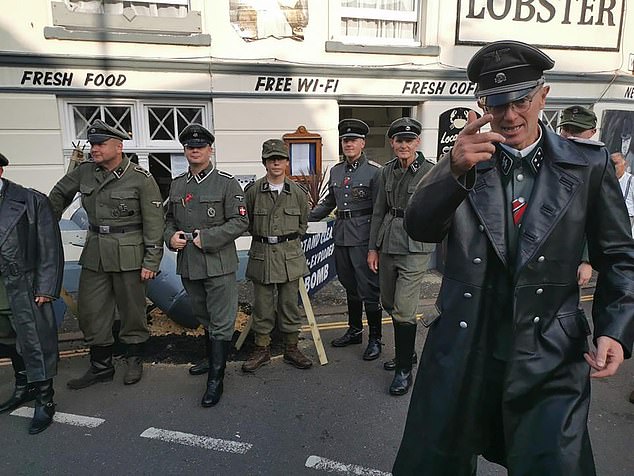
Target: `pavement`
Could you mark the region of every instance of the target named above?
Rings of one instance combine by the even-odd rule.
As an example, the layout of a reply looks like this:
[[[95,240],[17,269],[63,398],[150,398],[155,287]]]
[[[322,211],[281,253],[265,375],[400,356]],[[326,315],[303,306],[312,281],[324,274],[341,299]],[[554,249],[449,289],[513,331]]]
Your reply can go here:
[[[58,405],[55,423],[41,435],[29,436],[26,431],[32,403],[8,415],[0,415],[0,439],[4,455],[0,460],[0,474],[6,475],[197,474],[201,472],[226,475],[316,475],[323,474],[388,476],[401,438],[410,396],[392,397],[386,392],[393,374],[382,369],[383,361],[393,356],[393,327],[385,324],[383,355],[377,361],[365,362],[360,358],[365,345],[335,348],[326,344],[346,327],[345,308],[337,299],[339,292],[336,287],[313,301],[329,361],[327,365],[300,370],[285,364],[279,356],[253,374],[242,374],[239,361],[228,362],[224,397],[215,408],[203,409],[199,403],[205,384],[205,377],[190,377],[187,372],[188,365],[159,362],[147,364],[143,379],[138,385],[124,386],[122,380],[125,364],[119,358],[114,381],[75,392],[66,388],[65,381],[84,372],[88,365],[88,359],[80,346],[67,350],[60,362],[55,399]],[[626,400],[634,385],[634,362],[626,361],[617,377],[593,382],[593,397],[589,424],[599,476],[631,476],[634,472],[634,453],[630,450],[634,436],[634,406]],[[437,276],[429,276],[422,292],[420,313],[433,312],[433,303],[439,280]],[[8,365],[0,363],[0,396],[8,395],[12,387],[12,372]],[[477,476],[505,475],[506,470],[482,460]],[[309,333],[304,333],[301,347],[316,362],[316,353]],[[416,348],[421,349],[427,330],[419,325]],[[586,296],[582,304],[588,309],[592,296]]]

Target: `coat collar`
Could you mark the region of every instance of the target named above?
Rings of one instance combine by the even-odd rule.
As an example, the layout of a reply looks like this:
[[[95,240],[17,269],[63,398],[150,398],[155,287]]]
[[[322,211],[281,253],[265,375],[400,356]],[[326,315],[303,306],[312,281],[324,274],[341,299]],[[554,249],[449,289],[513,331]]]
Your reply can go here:
[[[0,215],[2,218],[0,221],[0,247],[4,244],[9,234],[19,220],[25,212],[26,208],[26,190],[22,187],[8,180],[3,179],[4,184],[3,189],[4,197],[0,206]]]
[[[188,183],[193,179],[199,184],[205,180],[211,175],[214,170],[214,165],[210,160],[208,167],[203,170],[196,175],[192,174],[189,169],[186,176],[186,180]]]
[[[270,192],[271,188],[269,183],[266,179],[266,177],[264,177],[261,184],[260,188],[260,192]],[[285,178],[283,185],[283,189],[282,191],[287,194],[291,192],[290,184],[287,178]]]
[[[536,178],[529,205],[523,220],[518,245],[515,269],[518,273],[536,253],[566,211],[582,182],[576,168],[588,166],[588,159],[577,146],[551,132],[547,132],[542,124],[544,157],[540,171]],[[497,164],[497,156],[493,156],[490,160],[478,163],[476,167],[477,180],[469,195],[469,199],[496,253],[504,264],[508,265],[508,252],[506,244],[506,199]]]

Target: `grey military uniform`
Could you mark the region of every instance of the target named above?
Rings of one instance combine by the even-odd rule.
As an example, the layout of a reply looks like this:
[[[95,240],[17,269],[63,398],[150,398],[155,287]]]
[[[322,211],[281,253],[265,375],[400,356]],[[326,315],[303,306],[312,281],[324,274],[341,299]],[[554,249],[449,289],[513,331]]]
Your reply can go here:
[[[164,225],[162,200],[158,186],[150,173],[124,156],[121,163],[115,170],[109,171],[88,160],[64,176],[54,187],[49,196],[55,213],[58,219],[77,193],[81,192],[81,199],[89,220],[89,229],[80,259],[82,268],[79,286],[79,323],[89,346],[107,346],[113,343],[112,330],[116,306],[122,319],[119,337],[125,344],[141,344],[149,338],[146,319],[146,284],[141,280],[140,273],[141,268],[158,271],[163,251],[162,236]]]
[[[434,249],[434,245],[412,240],[407,234],[403,226],[404,210],[420,179],[432,168],[433,164],[426,160],[421,152],[417,152],[416,159],[404,170],[399,160],[394,159],[386,163],[380,173],[377,198],[375,203],[371,226],[369,249],[380,251],[379,272],[381,300],[383,307],[397,323],[416,324],[416,312],[419,299],[421,278],[427,268],[430,254]]]
[[[255,301],[252,328],[256,335],[256,346],[267,347],[270,343],[270,333],[275,325],[276,311],[281,331],[287,344],[296,344],[301,322],[298,305],[298,290],[299,280],[309,272],[300,241],[307,229],[308,203],[306,191],[286,177],[281,193],[271,190],[267,180],[265,176],[246,188],[246,204],[250,219],[249,230],[253,237],[249,254],[249,261],[246,276],[253,281]],[[273,300],[276,288],[278,293],[277,308]]]
[[[367,254],[373,205],[378,191],[378,180],[380,165],[368,160],[364,154],[352,165],[346,161],[340,162],[331,169],[327,196],[309,213],[309,221],[321,220],[337,207],[337,218],[334,226],[335,256],[338,276],[348,295],[348,300],[365,302],[366,310],[380,310],[378,276],[370,270],[367,264]],[[351,324],[360,329],[360,322]]]
[[[239,264],[234,241],[248,228],[248,220],[243,191],[235,178],[231,175],[216,169],[211,164],[196,176],[188,172],[174,179],[171,186],[166,221],[164,240],[169,247],[171,237],[179,230],[190,233],[200,229],[201,250],[191,241],[177,254],[177,271],[181,276],[183,284],[191,300],[193,311],[200,323],[208,329],[212,338],[227,341],[232,338],[237,310],[237,287],[235,273]]]

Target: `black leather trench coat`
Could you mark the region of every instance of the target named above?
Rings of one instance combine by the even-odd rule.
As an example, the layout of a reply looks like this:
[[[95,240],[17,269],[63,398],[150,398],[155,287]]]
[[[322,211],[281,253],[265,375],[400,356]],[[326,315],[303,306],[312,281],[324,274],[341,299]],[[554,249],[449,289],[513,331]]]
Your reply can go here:
[[[59,227],[47,198],[38,192],[28,189],[2,178],[4,184],[3,193],[4,197],[0,206],[0,269],[9,300],[13,323],[17,337],[17,347],[25,362],[28,382],[46,381],[56,375],[58,354],[57,328],[51,302],[37,306],[33,299],[37,296],[59,297],[62,282],[64,261]]]
[[[449,156],[443,157],[421,182],[406,211],[406,228],[412,239],[429,242],[448,240],[445,274],[437,302],[439,317],[431,324],[418,371],[402,441],[393,470],[394,476],[413,475],[438,476],[470,476],[477,453],[508,467],[510,475],[555,476],[583,476],[596,474],[586,423],[590,398],[589,367],[582,356],[588,349],[589,325],[579,304],[576,272],[587,236],[591,263],[599,273],[593,309],[594,337],[609,336],[620,342],[629,358],[634,338],[634,248],[624,201],[606,148],[577,144],[544,131],[544,162],[538,174],[520,232],[516,257],[508,257],[505,233],[505,198],[495,158],[480,164],[466,175],[465,187],[451,176]],[[505,363],[491,357],[492,348],[506,325],[511,357]]]

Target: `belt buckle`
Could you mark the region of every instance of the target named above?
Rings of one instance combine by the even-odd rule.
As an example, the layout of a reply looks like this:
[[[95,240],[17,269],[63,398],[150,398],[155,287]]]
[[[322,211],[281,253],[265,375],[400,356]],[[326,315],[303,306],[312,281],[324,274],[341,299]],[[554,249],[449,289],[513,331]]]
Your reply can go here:
[[[352,211],[350,210],[343,210],[344,218],[348,218],[348,219],[352,218]]]
[[[269,244],[278,244],[279,240],[277,236],[267,236],[267,240]]]
[[[105,234],[109,234],[110,232],[110,226],[108,225],[100,225],[99,228],[99,233]]]

